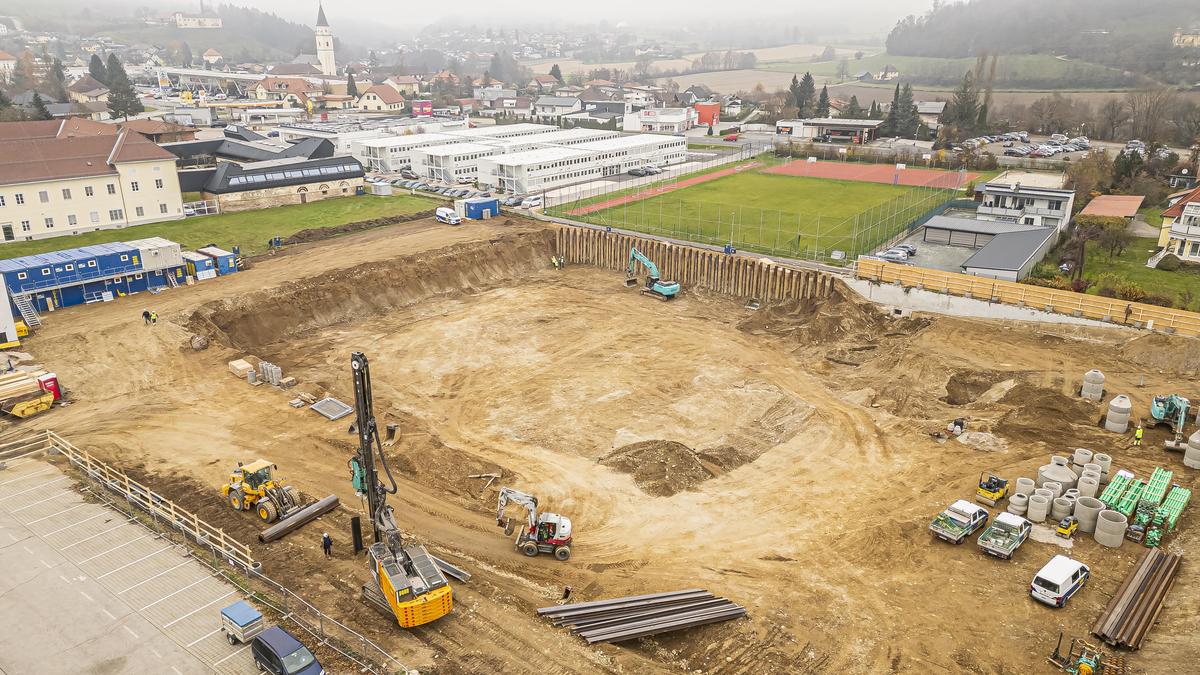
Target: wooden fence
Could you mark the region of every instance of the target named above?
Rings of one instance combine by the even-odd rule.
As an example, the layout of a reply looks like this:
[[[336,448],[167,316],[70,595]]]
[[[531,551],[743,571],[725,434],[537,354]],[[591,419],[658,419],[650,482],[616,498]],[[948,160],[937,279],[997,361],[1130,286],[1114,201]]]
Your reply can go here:
[[[1102,321],[1134,327],[1192,336],[1200,336],[1200,314],[1170,308],[1019,283],[891,263],[872,259],[858,259],[856,277],[880,283],[898,283],[903,286]]]
[[[585,264],[624,272],[627,267],[631,247],[636,247],[659,267],[661,278],[678,281],[686,288],[697,287],[737,297],[767,300],[825,298],[832,293],[836,279],[830,274],[791,266],[764,258],[729,254],[682,244],[583,227],[563,226],[557,233],[557,254],[564,256],[568,264]]]

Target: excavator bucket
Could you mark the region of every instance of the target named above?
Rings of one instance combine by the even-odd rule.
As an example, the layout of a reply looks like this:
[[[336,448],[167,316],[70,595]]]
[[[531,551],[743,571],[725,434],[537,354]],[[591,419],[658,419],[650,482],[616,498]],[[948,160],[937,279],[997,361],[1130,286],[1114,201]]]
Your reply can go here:
[[[398,426],[398,424],[392,423],[386,424],[386,431],[383,445],[389,447],[393,445],[396,441]]]
[[[504,531],[506,536],[511,536],[515,530],[515,524],[511,518],[508,518],[504,524]]]
[[[624,285],[629,288],[631,288],[638,285],[639,281],[637,276],[627,276],[624,281]]]

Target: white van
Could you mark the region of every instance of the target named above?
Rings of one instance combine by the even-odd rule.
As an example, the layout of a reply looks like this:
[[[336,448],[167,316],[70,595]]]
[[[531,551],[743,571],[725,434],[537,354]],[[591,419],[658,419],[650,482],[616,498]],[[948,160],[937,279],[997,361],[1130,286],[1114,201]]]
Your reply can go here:
[[[438,207],[435,212],[435,217],[437,221],[453,225],[459,225],[462,221],[460,217],[453,208],[445,207]]]
[[[1063,555],[1055,555],[1034,577],[1031,584],[1031,596],[1038,601],[1056,607],[1063,607],[1069,598],[1085,585],[1090,575],[1090,567]]]

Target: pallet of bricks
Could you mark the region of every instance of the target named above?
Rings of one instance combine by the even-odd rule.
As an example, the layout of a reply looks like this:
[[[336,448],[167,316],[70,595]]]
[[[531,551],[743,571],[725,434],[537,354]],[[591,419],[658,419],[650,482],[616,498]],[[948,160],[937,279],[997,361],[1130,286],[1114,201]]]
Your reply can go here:
[[[1092,633],[1111,645],[1133,649],[1139,649],[1152,625],[1156,622],[1176,578],[1181,560],[1181,555],[1168,553],[1156,548],[1150,548],[1144,552],[1133,570],[1123,582],[1112,599],[1092,627]]]

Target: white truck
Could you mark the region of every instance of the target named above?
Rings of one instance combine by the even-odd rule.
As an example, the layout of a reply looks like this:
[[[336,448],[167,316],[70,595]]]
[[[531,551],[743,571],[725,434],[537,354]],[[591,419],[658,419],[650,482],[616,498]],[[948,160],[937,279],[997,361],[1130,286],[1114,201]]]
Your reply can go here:
[[[988,511],[981,506],[965,500],[957,500],[933,520],[929,526],[930,531],[938,538],[953,544],[962,544],[968,537],[986,524],[989,516]]]
[[[1031,522],[1024,518],[1007,512],[1000,512],[990,526],[977,538],[977,543],[984,553],[1006,560],[1011,559],[1016,549],[1020,547],[1028,537],[1031,531]]]

